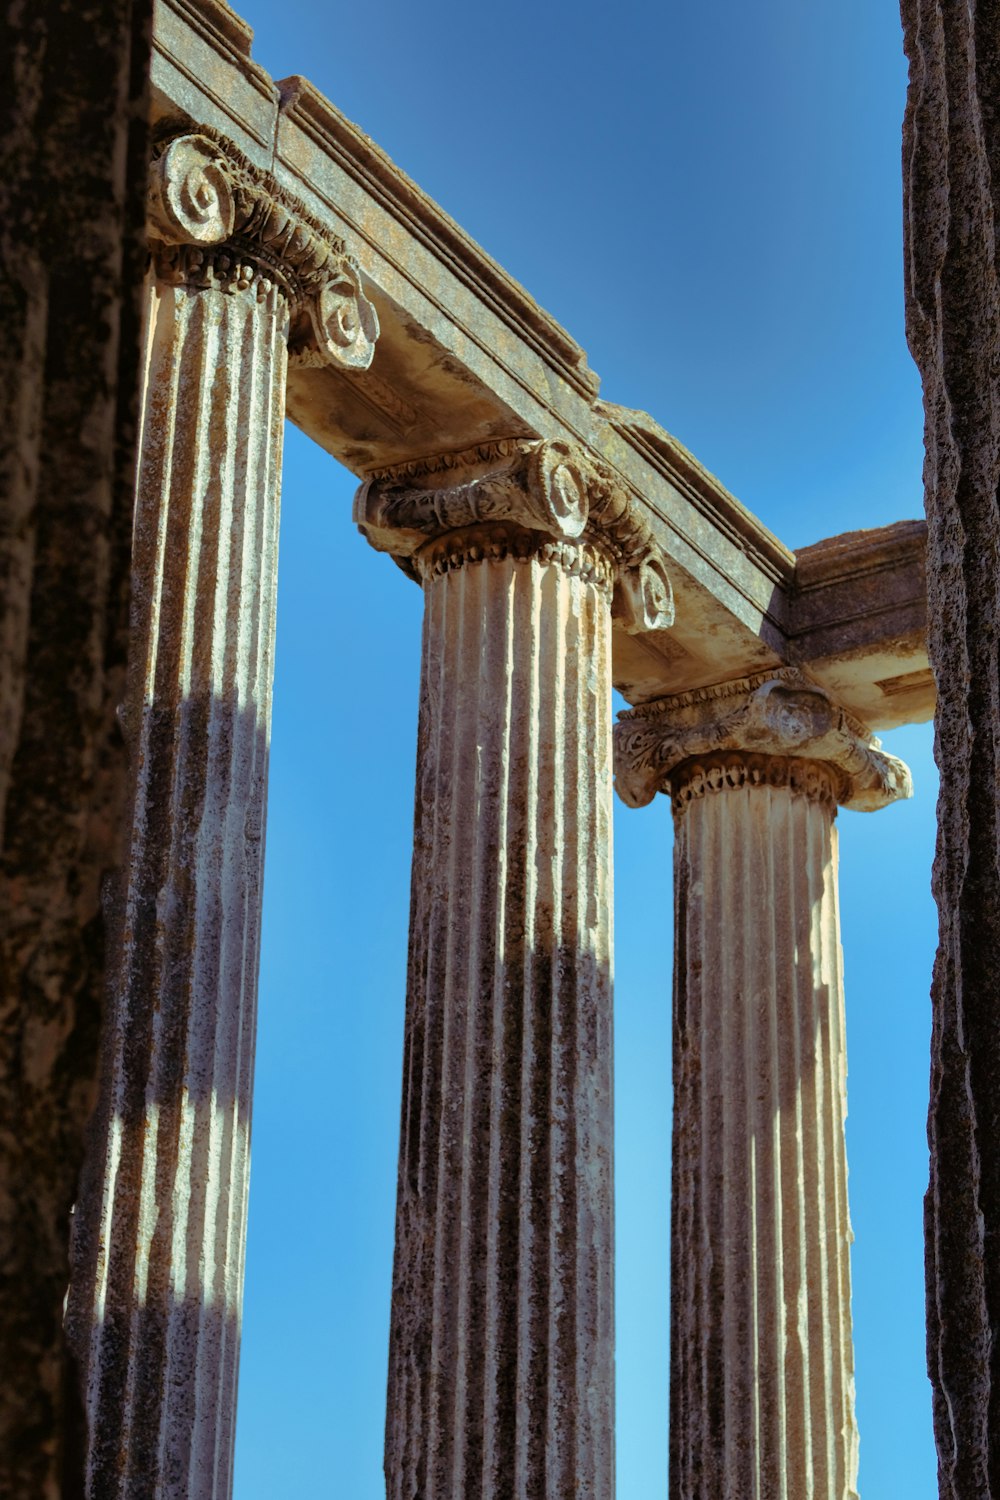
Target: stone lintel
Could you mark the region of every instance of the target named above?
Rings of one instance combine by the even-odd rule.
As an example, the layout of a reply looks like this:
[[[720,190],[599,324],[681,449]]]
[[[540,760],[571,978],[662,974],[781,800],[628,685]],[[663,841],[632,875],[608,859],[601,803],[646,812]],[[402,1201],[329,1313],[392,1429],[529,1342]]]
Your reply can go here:
[[[576,445],[610,470],[642,510],[671,575],[677,608],[674,629],[636,635],[616,626],[613,642],[613,682],[635,704],[790,663],[802,664],[856,715],[879,729],[928,717],[930,702],[921,603],[910,587],[919,581],[918,543],[885,549],[868,593],[844,574],[846,553],[839,541],[793,554],[675,439],[648,415],[599,400],[598,382],[578,344],[367,136],[302,77],[274,84],[249,55],[250,33],[220,0],[159,0],[153,77],[156,118],[179,117],[220,130],[358,258],[364,294],[376,310],[381,330],[377,356],[368,369],[301,365],[289,371],[288,416],[362,480],[379,471],[504,440],[545,440]],[[865,552],[870,534],[860,532],[854,553]]]
[[[925,557],[926,522],[917,520],[832,537],[798,552],[787,630],[790,660],[808,665],[809,674],[859,717],[882,730],[932,718],[936,690],[927,658],[926,636],[927,614]]]
[[[912,795],[911,775],[903,762],[883,751],[879,740],[825,691],[794,667],[716,685],[711,689],[681,694],[623,712],[615,729],[616,788],[623,801],[634,808],[650,803],[659,790],[674,795],[676,774],[688,761],[732,753],[736,756],[771,757],[820,763],[837,772],[837,801],[854,810],[871,811]]]
[[[155,0],[151,69],[152,121],[154,126],[164,117],[182,117],[191,122],[212,127],[224,134],[256,165],[267,170],[271,165],[279,99],[278,89],[264,69],[251,59],[252,28],[222,0]]]

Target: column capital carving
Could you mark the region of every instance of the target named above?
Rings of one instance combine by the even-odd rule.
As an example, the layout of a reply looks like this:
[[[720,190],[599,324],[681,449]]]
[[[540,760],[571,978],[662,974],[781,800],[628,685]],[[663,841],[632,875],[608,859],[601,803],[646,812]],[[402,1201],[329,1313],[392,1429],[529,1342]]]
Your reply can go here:
[[[291,364],[332,364],[356,370],[370,367],[380,326],[375,308],[363,292],[359,268],[342,240],[332,235],[267,174],[252,165],[233,145],[204,126],[195,131],[167,134],[154,147],[149,179],[147,225],[156,273],[165,281],[199,287],[215,286],[232,293],[250,291],[261,297],[276,283],[288,300],[292,316],[289,353]]]
[[[778,668],[706,689],[666,697],[622,712],[614,729],[616,789],[628,806],[646,806],[660,790],[674,797],[675,807],[684,806],[680,785],[692,760],[703,761],[708,774],[697,782],[702,792],[745,784],[786,785],[809,794],[811,783],[793,775],[795,761],[817,762],[833,770],[837,802],[852,809],[871,811],[912,795],[911,773],[902,761],[884,752],[877,737],[796,668]],[[767,757],[779,757],[785,766],[784,778],[774,781],[763,769]],[[740,779],[734,768],[744,759],[753,774]],[[685,764],[684,775],[674,774]]]
[[[375,549],[389,552],[414,579],[489,557],[539,555],[556,548],[563,563],[576,556],[581,569],[614,585],[613,613],[631,634],[669,628],[674,618],[672,585],[654,535],[635,500],[613,474],[583,449],[567,442],[507,439],[463,451],[374,471],[356,493],[353,519]]]

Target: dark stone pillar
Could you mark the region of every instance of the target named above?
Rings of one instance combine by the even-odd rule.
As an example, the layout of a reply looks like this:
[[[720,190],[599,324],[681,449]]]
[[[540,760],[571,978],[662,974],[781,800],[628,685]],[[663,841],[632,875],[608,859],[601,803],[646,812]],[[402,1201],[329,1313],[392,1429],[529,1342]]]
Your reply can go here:
[[[126,766],[114,718],[124,679],[147,156],[145,119],[152,0],[31,0],[7,0],[0,29],[0,327],[0,860],[0,1345],[4,1360],[0,1402],[0,1494],[44,1499],[79,1493],[79,1402],[63,1351],[62,1306],[68,1279],[69,1222],[83,1151],[84,1124],[92,1104],[104,977],[104,932],[99,903],[102,878],[115,862]]]
[[[1000,6],[993,0],[903,0],[902,11],[911,82],[904,129],[907,331],[924,386],[928,536],[929,647],[938,689],[935,754],[941,773],[938,841],[932,881],[939,912],[940,940],[933,981],[933,1031],[929,1134],[931,1165],[926,1207],[928,1346],[941,1495],[949,1500],[989,1500],[1000,1495],[1000,869],[1000,681],[997,674],[1000,625],[1000,303],[995,242],[1000,181]]]

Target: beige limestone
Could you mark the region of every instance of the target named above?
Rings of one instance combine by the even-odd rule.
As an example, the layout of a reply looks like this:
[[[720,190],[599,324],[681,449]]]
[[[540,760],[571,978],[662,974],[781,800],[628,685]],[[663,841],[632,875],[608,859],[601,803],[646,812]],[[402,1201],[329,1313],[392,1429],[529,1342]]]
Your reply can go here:
[[[386,1478],[389,1500],[434,1499],[612,1500],[614,1490],[610,639],[613,595],[633,626],[671,618],[669,580],[626,496],[584,456],[560,444],[514,444],[502,453],[469,453],[463,466],[388,474],[361,489],[355,513],[368,539],[396,555],[423,584],[425,603],[403,1096],[386,1443]]]
[[[325,241],[248,161],[202,132],[160,141],[150,173],[153,267],[148,298],[145,382],[133,551],[132,656],[122,722],[133,773],[129,844],[117,900],[102,1091],[77,1216],[68,1321],[71,1340],[85,1373],[89,1429],[86,1491],[91,1500],[157,1495],[162,1500],[213,1500],[230,1495],[243,1271],[276,580],[281,452],[288,359],[333,359],[346,369],[370,363],[377,324],[342,245]]]
[[[105,1092],[95,1128],[95,1158],[81,1207],[70,1323],[86,1372],[91,1440],[87,1490],[94,1500],[153,1492],[179,1496],[228,1494],[239,1328],[272,643],[287,303],[277,288],[232,290],[214,283],[198,290],[160,283],[151,289],[149,362],[133,561],[135,658],[125,726],[135,777],[133,825],[121,908]]]
[[[923,528],[906,522],[890,545],[883,531],[855,536],[849,561],[838,546],[800,567],[799,559],[764,527],[684,446],[649,415],[599,399],[599,383],[578,343],[367,137],[302,77],[272,84],[250,55],[249,37],[220,0],[161,0],[153,72],[154,116],[204,122],[231,138],[258,166],[271,166],[280,185],[300,199],[329,235],[349,240],[363,262],[364,287],[383,327],[377,360],[367,371],[297,365],[289,374],[288,412],[293,421],[362,479],[379,470],[512,439],[570,443],[612,471],[644,515],[670,571],[678,608],[675,629],[631,633],[616,621],[612,637],[612,680],[635,703],[787,663],[806,664],[844,706],[878,728],[929,717],[933,692],[914,692],[914,675],[927,668],[921,568]]]
[[[909,771],[901,761],[882,751],[881,743],[866,727],[836,703],[826,691],[794,667],[722,683],[718,687],[673,696],[623,712],[616,730],[616,787],[623,801],[634,807],[645,805],[668,784],[671,769],[692,756],[728,749],[800,757],[829,764],[840,772],[838,800],[853,809],[871,811],[912,794]]]
[[[615,731],[616,786],[631,806],[648,803],[659,789],[671,795],[675,818],[674,1120],[672,1193],[670,1490],[671,1500],[855,1500],[857,1477],[845,1140],[846,1062],[837,887],[836,806],[876,808],[910,792],[909,773],[820,689],[796,672],[746,679],[624,713]]]
[[[156,264],[137,544],[132,687],[122,720],[132,753],[131,864],[120,893],[105,1088],[79,1208],[71,1329],[90,1376],[92,1494],[223,1494],[227,1486],[241,1270],[278,445],[282,410],[368,480],[373,501],[393,489],[410,516],[367,514],[368,533],[418,575],[451,622],[500,624],[498,591],[526,627],[505,637],[512,688],[502,729],[475,700],[506,747],[541,743],[523,694],[544,688],[563,734],[550,794],[516,838],[526,903],[562,1001],[583,996],[594,1027],[605,1017],[606,868],[590,846],[602,801],[599,712],[594,706],[595,760],[555,690],[572,672],[610,676],[636,703],[686,688],[684,732],[705,728],[697,704],[723,676],[804,667],[841,708],[797,740],[787,795],[809,803],[808,828],[823,826],[809,757],[820,757],[840,795],[877,800],[903,788],[896,772],[877,773],[855,718],[883,726],[927,717],[932,700],[924,639],[923,527],[916,523],[834,539],[794,556],[652,417],[602,401],[582,349],[358,130],[301,78],[275,84],[250,55],[251,31],[221,0],[159,0],[154,42],[152,225]],[[133,103],[142,96],[144,7],[89,8],[68,49],[48,46],[48,6],[20,7],[14,169],[4,180],[5,223],[33,230],[13,240],[6,323],[15,335],[15,402],[3,427],[12,504],[6,529],[3,771],[11,776],[4,860],[5,967],[22,981],[9,1004],[15,1070],[3,1080],[21,1139],[4,1136],[3,1229],[17,1285],[39,1293],[3,1307],[12,1376],[0,1436],[11,1434],[12,1490],[52,1494],[60,1464],[74,1485],[73,1440],[65,1442],[58,1320],[66,1274],[65,1227],[91,1090],[103,960],[97,884],[112,860],[123,777],[111,727],[122,661],[134,333],[129,290],[137,290],[142,122],[92,94],[96,76]],[[948,923],[938,989],[932,1336],[939,1348],[938,1431],[955,1494],[979,1494],[989,1386],[963,1364],[964,1346],[987,1349],[996,1286],[950,1272],[949,1222],[962,1226],[981,1265],[978,1164],[964,1101],[991,1099],[990,1020],[953,998],[991,992],[978,937],[991,853],[962,823],[966,799],[990,828],[992,760],[968,757],[969,723],[990,733],[992,513],[977,498],[995,493],[939,413],[973,411],[988,437],[989,368],[953,364],[957,340],[935,333],[933,255],[946,211],[931,189],[944,86],[940,6],[905,5],[917,70],[911,131],[911,335],[928,376],[937,651],[954,692],[941,721],[951,782],[939,880]],[[552,1355],[578,1381],[598,1371],[576,1450],[555,1385],[537,1397],[548,1416],[544,1443],[527,1436],[495,1401],[478,1470],[475,1421],[445,1429],[444,1485],[499,1473],[508,1453],[528,1488],[608,1483],[608,1209],[564,1120],[526,1114],[595,1215],[594,1284],[580,1244],[554,1244],[540,1185],[525,1176],[532,1254],[527,1289],[549,1297],[550,1324],[523,1314],[527,1368]],[[782,822],[782,744],[768,742],[770,692],[754,702],[724,740]],[[553,941],[556,834],[575,823],[578,866],[596,882],[598,909],[562,908],[581,966],[575,981]],[[481,822],[454,814],[442,771],[430,821],[501,890],[485,799]],[[465,1397],[476,1382],[475,1256],[458,1303],[433,1335],[461,1352]],[[606,1129],[592,1031],[577,1018],[577,1049],[596,1081],[565,1116],[604,1151]],[[481,760],[480,725],[448,691],[424,710]],[[968,520],[973,539],[957,617],[945,596],[954,536]],[[415,1406],[390,1436],[391,1473],[405,1478],[422,1431]],[[431,965],[425,993],[463,1018],[460,979]],[[430,660],[470,663],[429,608]],[[494,1223],[460,1172],[468,1243]],[[989,256],[950,249],[989,306]],[[555,1291],[577,1275],[579,1324],[568,1337]],[[568,1031],[547,1065],[556,1084],[577,1055]],[[468,511],[457,537],[454,509],[428,514],[427,495],[447,493]],[[954,1060],[955,1036],[971,1026],[976,1065]],[[493,756],[513,794],[520,772],[509,748]],[[727,802],[727,765],[709,758],[702,767]],[[952,442],[968,491],[951,505]],[[521,1014],[536,1021],[546,1008],[528,985]],[[449,1403],[433,1375],[414,1399]],[[509,1286],[489,1311],[499,1329],[510,1312]],[[422,1336],[404,1316],[393,1349]],[[983,148],[957,134],[956,164]],[[528,952],[515,923],[504,951]],[[414,894],[437,911],[418,871]],[[441,1245],[454,1231],[442,1198]],[[469,893],[448,885],[458,915]],[[401,1229],[404,1270],[414,1241]],[[947,44],[971,56],[960,31]]]

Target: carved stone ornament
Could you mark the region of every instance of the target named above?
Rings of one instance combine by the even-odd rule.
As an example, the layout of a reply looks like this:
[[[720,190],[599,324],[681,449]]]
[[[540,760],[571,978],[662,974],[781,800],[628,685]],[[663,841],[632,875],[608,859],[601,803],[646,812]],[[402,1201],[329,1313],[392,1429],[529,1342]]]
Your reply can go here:
[[[631,634],[670,628],[674,620],[673,588],[652,532],[634,499],[612,474],[582,449],[564,442],[509,439],[433,460],[380,470],[363,484],[355,497],[354,520],[374,548],[391,553],[410,575],[418,578],[427,570],[441,571],[452,552],[461,563],[501,555],[531,556],[558,542],[563,561],[572,549],[590,555],[597,572],[605,571],[614,588],[613,613]]]
[[[616,789],[627,806],[646,806],[660,790],[674,796],[676,811],[683,807],[676,770],[693,758],[717,757],[717,752],[736,751],[756,759],[771,756],[822,763],[837,772],[837,801],[852,809],[871,811],[912,795],[910,772],[903,762],[881,750],[881,742],[834,701],[829,694],[793,667],[759,674],[710,689],[676,695],[623,711],[614,730]],[[707,779],[705,787],[736,786],[730,774]]]
[[[231,292],[253,289],[259,297],[274,282],[289,299],[292,315],[289,351],[292,364],[330,363],[353,370],[370,367],[379,330],[377,312],[362,290],[359,267],[340,240],[333,237],[267,175],[254,168],[230,144],[215,140],[203,130],[172,137],[155,152],[149,180],[148,222],[156,273],[164,280],[202,287],[215,286]]]

